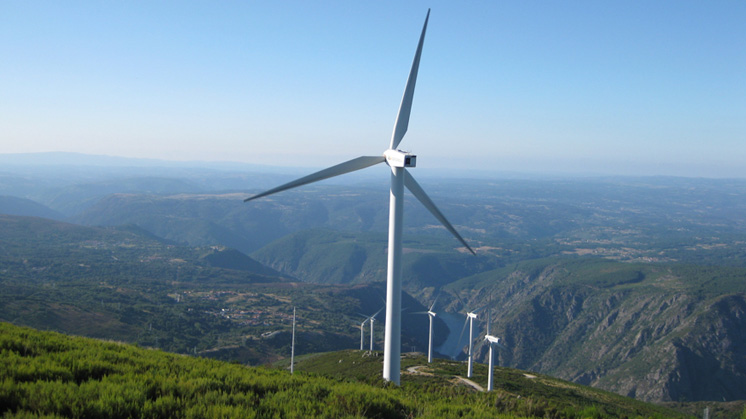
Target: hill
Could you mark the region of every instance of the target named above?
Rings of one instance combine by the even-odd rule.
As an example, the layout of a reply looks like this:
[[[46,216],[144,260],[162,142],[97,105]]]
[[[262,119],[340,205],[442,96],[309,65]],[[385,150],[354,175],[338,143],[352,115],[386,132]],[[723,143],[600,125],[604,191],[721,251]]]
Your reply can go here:
[[[642,264],[622,263],[596,258],[552,258],[518,263],[508,267],[480,274],[449,284],[443,298],[444,304],[450,298],[450,311],[463,307],[487,307],[481,316],[493,318],[493,331],[503,338],[508,349],[499,353],[500,364],[539,372],[650,401],[713,400],[744,400],[746,395],[746,337],[742,332],[746,327],[746,269],[662,264]]]
[[[136,227],[102,228],[85,227],[39,218],[0,215],[0,303],[0,319],[24,325],[95,337],[121,340],[183,352],[213,348],[216,337],[230,329],[223,316],[217,316],[221,309],[204,303],[216,293],[238,285],[261,284],[282,284],[285,280],[275,272],[230,249],[212,247],[196,248],[174,245]],[[195,304],[182,304],[191,299]]]
[[[290,317],[293,305],[299,308],[298,353],[325,351],[358,347],[362,314],[370,315],[382,308],[385,291],[382,282],[349,286],[326,286],[293,282],[236,250],[217,246],[201,247],[180,246],[159,238],[137,227],[85,227],[33,217],[0,216],[0,320],[33,327],[99,338],[114,339],[181,353],[192,353],[257,365],[286,356],[289,352]],[[404,345],[422,348],[427,339],[426,316],[404,316]],[[425,307],[405,293],[402,302],[409,312],[423,311]],[[384,329],[380,326],[373,337],[379,346]],[[441,320],[435,327],[446,328]]]
[[[348,233],[324,229],[312,229],[289,234],[252,253],[251,256],[278,271],[307,282],[332,284],[363,283],[377,281],[386,277],[387,239],[385,234],[377,233]],[[408,236],[404,243],[403,277],[407,289],[414,292],[427,287],[439,287],[467,276],[495,268],[501,264],[496,258],[483,256],[475,257],[468,253],[454,251],[452,243],[431,236]]]
[[[562,253],[595,254],[619,260],[743,265],[746,260],[740,243],[746,231],[741,215],[746,208],[746,184],[742,181],[663,178],[636,179],[538,180],[451,180],[429,181],[425,178],[423,182],[434,201],[479,253],[517,261]],[[89,225],[137,224],[163,237],[192,245],[220,244],[236,248],[248,254],[288,234],[311,229],[332,229],[346,233],[387,233],[386,188],[373,184],[351,186],[315,184],[249,203],[240,202],[250,194],[245,190],[219,193],[207,189],[201,193],[122,194],[108,196],[71,219],[77,223]],[[408,198],[405,202],[405,237],[426,236],[440,239],[450,250],[459,247],[420,204]],[[219,241],[220,235],[205,236],[200,230],[206,224],[233,233],[236,244]],[[256,189],[251,182],[245,188]]]
[[[449,418],[458,416],[472,418],[503,417],[507,418],[530,417],[576,418],[585,417],[684,417],[674,411],[544,377],[528,380],[520,371],[500,370],[501,384],[511,389],[493,393],[476,393],[458,386],[443,385],[443,380],[422,375],[400,387],[363,383],[302,372],[291,375],[284,371],[243,366],[143,349],[117,343],[70,337],[48,332],[40,332],[0,323],[0,366],[0,408],[5,417],[92,417],[125,418],[216,417],[231,418],[272,417]],[[362,360],[357,352],[326,354],[326,363],[351,365],[350,359]],[[370,362],[361,364],[363,370],[378,363],[372,356]]]
[[[43,205],[28,199],[21,198],[10,196],[0,196],[0,214],[9,215],[32,216],[60,220],[64,217],[59,213]]]

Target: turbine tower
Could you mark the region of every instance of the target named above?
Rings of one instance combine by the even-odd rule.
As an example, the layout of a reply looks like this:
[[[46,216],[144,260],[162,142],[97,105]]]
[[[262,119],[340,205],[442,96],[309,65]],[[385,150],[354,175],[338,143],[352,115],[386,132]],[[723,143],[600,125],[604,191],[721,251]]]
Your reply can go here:
[[[471,378],[473,370],[473,324],[477,317],[477,313],[485,308],[482,307],[475,310],[467,311],[465,320],[459,339],[459,344],[461,343],[461,339],[465,330],[467,323],[469,324],[469,339],[468,354],[467,361],[468,359],[467,377]]]
[[[368,349],[372,352],[374,348],[374,328],[375,318],[383,309],[382,307],[381,309],[371,316],[368,319],[370,323],[370,349]]]
[[[485,341],[489,343],[489,355],[488,386],[487,391],[492,391],[493,389],[494,378],[493,375],[493,351],[496,346],[503,347],[500,343],[500,338],[487,334],[485,337]]]
[[[407,170],[416,166],[416,156],[410,153],[398,150],[398,146],[407,132],[418,71],[430,10],[428,10],[395,122],[389,148],[380,156],[362,156],[317,172],[245,199],[245,202],[289,189],[369,167],[384,162],[391,168],[387,277],[386,312],[383,376],[384,380],[400,385],[401,327],[402,246],[403,218],[403,190],[404,186],[437,218],[455,238],[473,254],[475,253],[435,205]]]
[[[368,318],[365,318],[360,324],[361,337],[360,338],[360,349],[361,351],[364,350],[364,326],[365,324],[368,320]]]
[[[427,311],[414,313],[412,314],[427,314],[429,318],[429,332],[428,355],[428,363],[432,363],[432,353],[433,331],[434,319],[436,314],[433,310],[436,303],[438,299],[437,295],[433,302]]]
[[[467,377],[470,378],[472,377],[473,367],[473,322],[477,317],[476,311],[472,311],[467,313],[467,318],[469,322],[469,339],[468,358],[468,362]]]
[[[494,357],[494,348],[496,347],[505,348],[500,342],[500,338],[492,335],[490,333],[491,313],[488,313],[487,329],[484,341],[489,344],[489,354],[488,377],[488,382],[487,391],[492,391],[494,387],[493,361]]]
[[[294,372],[294,357],[295,339],[296,317],[296,309],[294,306],[293,315],[292,333],[291,352],[291,363],[290,368],[291,376]]]
[[[432,363],[432,356],[433,334],[433,329],[434,319],[436,314],[433,310],[435,303],[434,301],[427,313],[429,318],[429,332],[428,355],[428,363]],[[436,300],[437,302],[437,297]]]

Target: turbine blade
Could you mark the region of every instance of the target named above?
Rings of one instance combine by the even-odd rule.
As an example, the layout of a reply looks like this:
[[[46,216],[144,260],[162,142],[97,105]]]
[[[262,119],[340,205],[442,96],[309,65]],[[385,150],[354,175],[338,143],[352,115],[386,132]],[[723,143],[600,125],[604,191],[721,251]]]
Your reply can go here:
[[[407,188],[446,228],[449,231],[474,255],[477,255],[474,251],[465,241],[435,205],[421,187],[415,180],[409,172],[405,170],[404,183]]]
[[[414,93],[418,71],[427,25],[429,19],[430,9],[428,10],[425,21],[407,82],[395,123],[390,146],[390,149],[396,149],[407,131],[410,116]]]
[[[440,295],[440,293],[438,293],[438,294],[431,305],[428,311],[432,311]]]
[[[370,318],[374,318],[375,320],[375,317],[386,307],[382,307],[384,308],[379,309],[376,313],[371,316],[370,317]]]
[[[363,169],[385,161],[384,156],[363,156],[348,161],[319,171],[269,190],[250,197],[243,201],[246,202],[262,197],[293,188],[333,177],[354,171]]]
[[[473,350],[474,354],[476,355],[476,354],[481,347],[488,341],[485,336],[485,339],[480,340],[474,347]]]

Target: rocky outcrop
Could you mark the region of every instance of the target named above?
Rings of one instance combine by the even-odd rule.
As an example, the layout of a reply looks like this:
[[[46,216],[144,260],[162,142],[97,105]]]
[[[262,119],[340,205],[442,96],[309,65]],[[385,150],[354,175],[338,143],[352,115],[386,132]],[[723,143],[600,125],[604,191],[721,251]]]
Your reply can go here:
[[[736,286],[732,293],[719,293],[717,288],[704,289],[695,285],[700,278],[688,276],[692,272],[653,266],[637,267],[621,263],[599,262],[596,270],[584,269],[581,276],[575,265],[554,261],[538,271],[519,267],[512,273],[487,285],[494,297],[490,307],[495,332],[504,339],[507,348],[499,352],[500,365],[540,372],[647,401],[733,400],[746,398],[746,297]],[[598,278],[614,270],[620,271],[611,282]]]

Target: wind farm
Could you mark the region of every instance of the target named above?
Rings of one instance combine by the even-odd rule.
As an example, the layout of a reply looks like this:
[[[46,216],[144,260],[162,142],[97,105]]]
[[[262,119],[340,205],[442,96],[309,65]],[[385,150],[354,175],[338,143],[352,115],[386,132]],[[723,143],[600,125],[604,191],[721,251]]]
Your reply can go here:
[[[15,4],[2,14],[0,49],[14,61],[2,69],[4,149],[0,151],[0,344],[0,414],[10,417],[224,417],[550,417],[556,419],[650,417],[742,417],[746,412],[746,336],[746,243],[744,159],[743,73],[744,5],[685,3],[672,8],[639,4],[442,3],[432,8],[416,3],[331,5],[256,3],[231,4],[105,3],[92,9],[78,4]]]

